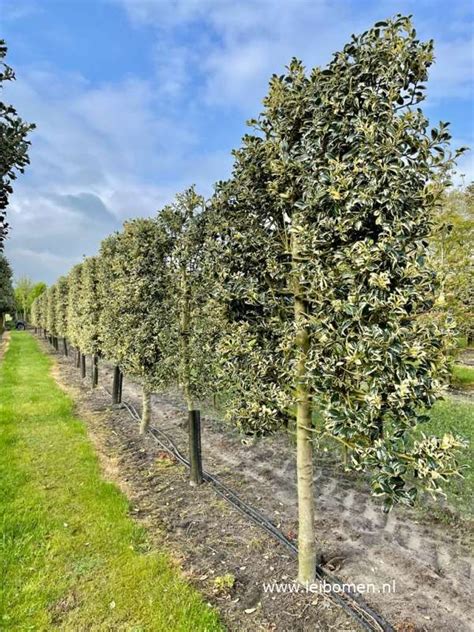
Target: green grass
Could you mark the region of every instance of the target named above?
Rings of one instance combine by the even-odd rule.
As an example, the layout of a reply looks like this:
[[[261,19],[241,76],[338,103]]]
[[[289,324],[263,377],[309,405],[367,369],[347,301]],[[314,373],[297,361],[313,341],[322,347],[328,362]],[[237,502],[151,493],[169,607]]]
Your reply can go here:
[[[454,509],[465,517],[470,518],[474,516],[474,509],[472,500],[474,496],[474,470],[473,466],[474,460],[474,403],[461,401],[449,396],[445,400],[437,402],[430,413],[430,421],[422,425],[422,430],[427,434],[441,436],[445,433],[449,432],[460,435],[469,441],[469,446],[461,452],[459,461],[463,467],[463,478],[453,477],[445,488],[447,495],[447,500]]]
[[[467,336],[461,335],[462,336],[458,336],[455,345],[456,348],[462,350],[462,349],[466,349],[468,347],[468,343]]]
[[[74,416],[72,401],[56,384],[50,373],[51,360],[41,353],[36,342],[27,332],[13,332],[10,347],[0,365],[0,553],[1,562],[0,628],[11,630],[44,630],[157,631],[221,630],[217,615],[203,602],[201,597],[185,580],[166,554],[151,549],[143,529],[129,518],[127,501],[115,485],[102,480],[98,462],[82,421]]]
[[[458,388],[470,389],[474,387],[474,367],[463,365],[454,365],[452,373],[452,385]]]

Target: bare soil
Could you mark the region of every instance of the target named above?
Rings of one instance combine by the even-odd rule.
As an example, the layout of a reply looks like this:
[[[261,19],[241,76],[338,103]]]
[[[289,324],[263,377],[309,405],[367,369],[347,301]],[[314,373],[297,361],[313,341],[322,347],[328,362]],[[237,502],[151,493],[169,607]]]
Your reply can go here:
[[[150,435],[140,438],[136,425],[125,410],[111,407],[109,394],[100,386],[92,392],[89,377],[82,382],[71,358],[61,357],[43,342],[46,351],[57,356],[56,377],[63,387],[71,390],[101,459],[105,475],[118,483],[131,502],[131,514],[145,525],[155,546],[172,551],[189,578],[221,613],[228,630],[272,630],[279,631],[333,630],[339,632],[359,629],[343,610],[326,596],[319,594],[268,594],[263,591],[263,582],[291,582],[296,574],[295,562],[284,548],[222,500],[205,483],[196,489],[188,484],[187,471],[167,456]],[[399,507],[386,515],[371,497],[364,479],[344,473],[340,465],[328,456],[318,462],[315,473],[318,545],[323,554],[326,567],[343,581],[374,586],[362,597],[400,632],[468,632],[474,619],[472,584],[472,530],[467,522],[454,520],[449,524],[421,517],[417,511]],[[205,469],[217,476],[243,498],[271,519],[291,538],[297,535],[297,515],[294,447],[288,435],[280,434],[251,441],[209,414],[202,418],[202,449]],[[186,410],[178,393],[154,394],[152,401],[152,423],[170,435],[183,452],[187,453]],[[123,398],[139,407],[141,389],[137,383],[125,377]],[[235,585],[227,591],[216,590],[215,579],[229,573],[235,577]],[[100,384],[110,390],[113,370],[101,362],[99,373]]]

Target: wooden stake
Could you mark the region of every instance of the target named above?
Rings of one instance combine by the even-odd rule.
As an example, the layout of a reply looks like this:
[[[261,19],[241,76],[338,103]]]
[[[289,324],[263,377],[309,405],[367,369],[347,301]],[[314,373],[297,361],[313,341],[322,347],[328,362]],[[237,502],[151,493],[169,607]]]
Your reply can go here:
[[[190,410],[188,413],[189,437],[190,474],[190,484],[196,486],[202,483],[202,465],[201,442],[201,433],[200,410]]]

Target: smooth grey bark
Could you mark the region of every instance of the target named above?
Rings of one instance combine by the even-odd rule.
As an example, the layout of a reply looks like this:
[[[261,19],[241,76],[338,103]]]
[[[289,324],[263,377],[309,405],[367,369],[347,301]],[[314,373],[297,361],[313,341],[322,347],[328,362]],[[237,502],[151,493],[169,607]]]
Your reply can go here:
[[[298,581],[303,584],[315,582],[316,556],[314,514],[313,448],[312,435],[311,400],[309,387],[306,378],[306,365],[309,348],[309,335],[307,321],[306,305],[304,299],[304,291],[301,285],[298,272],[295,268],[300,258],[298,236],[296,232],[292,236],[292,257],[294,269],[293,287],[294,299],[294,315],[296,334],[295,340],[298,356],[296,368],[296,405],[297,476],[298,510],[298,546],[299,550],[298,559]]]

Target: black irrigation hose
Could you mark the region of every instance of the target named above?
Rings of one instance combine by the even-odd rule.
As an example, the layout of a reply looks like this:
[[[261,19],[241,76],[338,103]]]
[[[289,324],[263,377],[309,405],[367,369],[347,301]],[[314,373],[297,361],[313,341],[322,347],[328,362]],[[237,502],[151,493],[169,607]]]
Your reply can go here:
[[[370,632],[395,632],[394,628],[382,617],[363,601],[359,594],[346,591],[344,582],[329,573],[318,564],[316,570],[316,576],[321,580],[328,580],[331,584],[341,587],[341,593],[330,590],[329,595],[339,605],[364,629]],[[228,502],[236,509],[266,531],[288,549],[295,558],[298,553],[298,549],[294,543],[283,534],[271,521],[242,499],[229,488],[208,472],[203,471],[203,479],[212,484],[216,493]],[[150,427],[149,432],[161,447],[189,469],[190,463],[182,454],[171,438],[163,431],[154,427]],[[125,401],[121,402],[133,419],[140,422],[140,417],[134,406]]]

